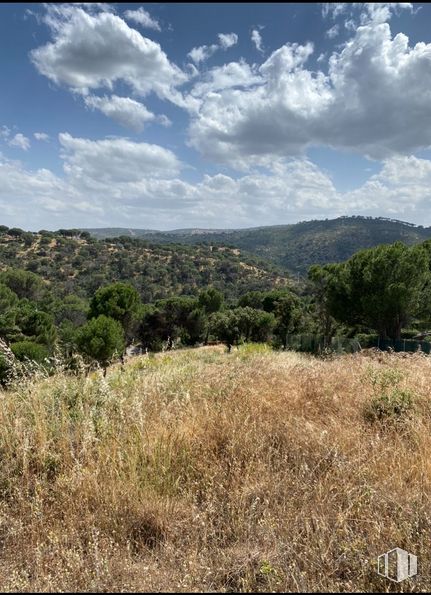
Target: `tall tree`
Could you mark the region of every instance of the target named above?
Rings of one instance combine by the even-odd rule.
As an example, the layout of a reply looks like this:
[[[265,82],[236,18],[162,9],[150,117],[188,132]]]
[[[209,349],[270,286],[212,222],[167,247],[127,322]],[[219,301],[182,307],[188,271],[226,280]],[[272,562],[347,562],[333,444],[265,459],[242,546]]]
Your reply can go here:
[[[136,289],[130,284],[118,282],[102,287],[97,290],[90,302],[89,319],[103,315],[111,318],[119,322],[122,326],[126,337],[130,338],[138,311],[140,304],[140,298]]]
[[[421,246],[408,247],[398,242],[392,245],[382,245],[371,249],[360,251],[345,263],[338,265],[328,265],[322,268],[327,276],[325,294],[329,311],[337,320],[350,324],[360,324],[375,329],[381,339],[390,338],[396,340],[401,337],[401,330],[419,309],[421,296],[429,278],[427,251]]]

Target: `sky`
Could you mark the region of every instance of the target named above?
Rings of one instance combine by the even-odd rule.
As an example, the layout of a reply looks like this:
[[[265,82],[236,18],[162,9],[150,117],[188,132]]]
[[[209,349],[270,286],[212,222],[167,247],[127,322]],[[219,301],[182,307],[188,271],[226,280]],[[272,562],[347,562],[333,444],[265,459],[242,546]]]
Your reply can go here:
[[[167,230],[181,228],[238,228],[291,223],[349,215],[382,216],[431,226],[431,5],[414,3],[262,3],[0,4],[0,224],[32,230],[80,227],[119,227]]]

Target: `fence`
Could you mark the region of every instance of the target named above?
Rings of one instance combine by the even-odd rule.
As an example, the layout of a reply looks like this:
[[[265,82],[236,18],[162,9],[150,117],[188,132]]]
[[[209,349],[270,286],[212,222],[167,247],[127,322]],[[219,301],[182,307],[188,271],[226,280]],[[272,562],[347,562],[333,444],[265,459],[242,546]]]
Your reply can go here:
[[[377,338],[368,343],[366,347],[375,347],[384,351],[390,349],[392,349],[397,352],[412,352],[421,351],[429,355],[431,351],[431,343],[427,341],[408,340],[406,339],[396,340],[386,339],[384,340]]]
[[[334,337],[330,338],[322,335],[300,334],[302,335],[287,335],[286,348],[289,349],[302,352],[315,353],[322,353],[328,350],[337,353],[352,353],[360,351],[361,347],[359,343],[356,339],[351,339],[343,337]]]
[[[363,348],[367,348],[374,347],[384,351],[391,349],[397,352],[412,352],[421,351],[429,355],[431,351],[431,343],[427,341],[420,341],[404,339],[398,340],[392,340],[388,339],[384,340],[377,338],[367,340],[366,344],[361,344],[357,339],[353,339],[342,337],[334,337],[330,338],[322,335],[301,334],[299,335],[287,335],[286,342],[286,348],[296,351],[319,354],[328,351],[339,353],[354,353],[359,351]]]

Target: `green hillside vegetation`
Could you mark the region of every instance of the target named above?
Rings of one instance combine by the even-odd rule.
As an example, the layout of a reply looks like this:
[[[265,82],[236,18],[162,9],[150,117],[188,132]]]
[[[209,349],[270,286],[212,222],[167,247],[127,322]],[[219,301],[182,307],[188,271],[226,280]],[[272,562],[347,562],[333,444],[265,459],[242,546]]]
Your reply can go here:
[[[330,350],[335,339],[366,347],[390,341],[392,346],[431,328],[431,240],[411,247],[399,242],[359,251],[343,263],[311,266],[303,284],[293,285],[275,269],[260,267],[261,262],[245,259],[238,249],[206,246],[156,245],[138,239],[122,238],[99,241],[75,230],[34,234],[5,228],[0,234],[0,338],[10,349],[11,353],[0,355],[0,382],[5,385],[30,362],[44,365],[47,371],[54,372],[58,365],[74,370],[82,364],[89,369],[97,365],[106,370],[111,363],[123,357],[127,346],[133,344],[139,350],[153,352],[180,347],[204,345],[210,342],[223,342],[229,352],[236,346],[249,342],[266,343],[277,349],[291,346],[289,337],[310,336],[309,348],[301,340],[298,348],[317,352]]]
[[[107,237],[121,233],[128,234],[138,237],[150,237],[156,242],[195,244],[202,243],[230,245],[260,257],[290,272],[305,275],[310,265],[341,262],[349,258],[358,250],[399,241],[412,245],[431,238],[431,229],[391,219],[364,217],[342,217],[332,220],[320,220],[303,222],[291,225],[275,226],[238,230],[215,231],[207,230],[177,230],[173,232],[157,232],[145,230],[92,229],[88,230],[96,237]]]
[[[106,240],[96,240],[87,233],[76,230],[44,231],[32,233],[0,226],[0,271],[8,267],[23,269],[36,273],[53,286],[56,294],[62,296],[74,294],[87,299],[102,285],[116,281],[129,281],[138,291],[144,303],[176,295],[197,295],[201,288],[211,285],[222,291],[227,298],[238,298],[245,291],[287,286],[288,276],[275,267],[251,255],[243,255],[238,249],[216,246],[159,245],[127,236]]]

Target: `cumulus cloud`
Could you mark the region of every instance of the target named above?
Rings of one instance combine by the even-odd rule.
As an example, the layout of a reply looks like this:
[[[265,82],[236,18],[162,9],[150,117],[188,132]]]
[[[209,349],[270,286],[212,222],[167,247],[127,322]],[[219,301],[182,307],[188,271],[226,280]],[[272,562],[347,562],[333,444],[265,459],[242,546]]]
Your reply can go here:
[[[33,135],[36,140],[41,141],[48,142],[50,138],[48,134],[43,132],[35,132],[34,135]]]
[[[16,133],[8,142],[8,144],[13,147],[16,147],[25,151],[27,151],[30,147],[30,142],[29,138],[25,136],[21,133]]]
[[[160,146],[146,143],[133,142],[127,139],[121,138],[107,139],[94,141],[82,138],[75,138],[67,133],[61,133],[58,138],[63,149],[62,156],[65,162],[64,168],[67,175],[79,181],[86,181],[89,185],[106,184],[136,181],[149,176],[154,177],[173,177],[180,171],[181,165],[174,153]]]
[[[109,97],[105,96],[101,97],[91,95],[84,98],[87,107],[100,110],[105,115],[113,119],[123,126],[132,130],[139,132],[143,130],[146,123],[156,120],[156,116],[145,107],[145,105],[128,97],[121,97],[114,95]]]
[[[234,33],[225,34],[221,33],[219,35],[218,33],[219,42],[222,49],[227,49],[237,44],[238,40],[238,35]]]
[[[263,51],[263,46],[262,37],[260,33],[257,29],[253,29],[251,35],[251,39],[253,43],[254,43],[257,50],[262,53],[264,50]]]
[[[195,47],[188,53],[188,57],[192,59],[195,64],[198,64],[205,61],[213,55],[218,49],[226,50],[238,43],[238,38],[237,34],[233,33],[226,34],[220,33],[218,36],[219,42],[218,44],[206,45]]]
[[[141,6],[136,10],[129,10],[125,11],[124,15],[126,18],[135,22],[146,28],[147,28],[159,31],[162,30],[157,20],[155,19]]]
[[[8,161],[0,157],[0,206],[5,217],[19,218],[21,225],[46,227],[46,217],[58,222],[58,226],[82,226],[86,224],[86,213],[91,213],[92,224],[106,225],[115,220],[117,225],[153,227],[174,227],[197,226],[231,227],[286,222],[312,218],[333,217],[348,213],[379,215],[382,211],[394,216],[423,223],[430,223],[429,204],[431,197],[431,161],[414,157],[396,156],[385,159],[381,171],[355,190],[343,193],[337,191],[329,175],[307,159],[274,159],[266,168],[236,177],[224,174],[204,175],[200,181],[191,183],[181,177],[181,164],[173,153],[161,147],[144,143],[135,143],[123,138],[99,140],[79,138],[64,133],[59,136],[64,164],[64,177],[60,177],[45,169],[33,171],[25,169],[19,162]]]
[[[328,72],[307,68],[307,61],[313,50],[313,45],[286,44],[277,50],[257,69],[252,87],[235,89],[231,81],[226,89],[222,88],[203,97],[190,127],[190,144],[208,157],[240,168],[247,164],[257,164],[275,155],[301,155],[310,145],[323,145],[356,151],[376,159],[384,158],[397,153],[408,153],[431,145],[431,44],[421,43],[411,46],[406,35],[400,33],[393,37],[388,23],[371,23],[359,27],[353,37],[344,44],[339,52],[333,52],[328,61]]]
[[[206,60],[214,54],[220,47],[216,44],[212,44],[211,46],[203,45],[204,46],[195,47],[188,53],[188,57],[190,57],[196,65]]]
[[[188,77],[181,69],[171,62],[161,48],[159,44],[143,36],[118,16],[109,12],[99,12],[91,14],[79,7],[71,5],[56,7],[49,6],[46,21],[50,28],[53,36],[53,41],[31,51],[30,56],[38,71],[57,84],[63,84],[75,91],[86,94],[91,90],[105,87],[112,90],[114,83],[124,81],[136,94],[144,96],[151,92],[156,93],[159,97],[180,104],[184,102],[176,87],[187,81]]]
[[[243,60],[239,62],[233,62],[209,69],[194,86],[191,93],[194,98],[202,98],[213,92],[233,88],[249,88],[254,85],[261,83],[261,79],[255,68],[251,66]]]

